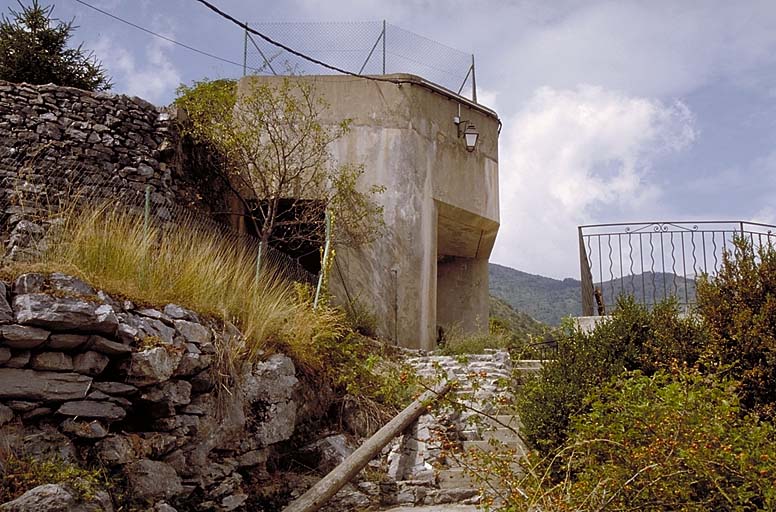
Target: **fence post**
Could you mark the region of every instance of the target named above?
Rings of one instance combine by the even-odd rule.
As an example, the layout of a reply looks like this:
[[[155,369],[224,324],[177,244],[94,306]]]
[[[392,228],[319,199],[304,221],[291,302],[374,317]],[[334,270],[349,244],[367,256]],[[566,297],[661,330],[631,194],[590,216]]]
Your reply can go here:
[[[476,79],[475,60],[475,56],[473,53],[471,56],[472,87],[472,98],[473,102],[477,103]]]
[[[317,309],[323,284],[325,280],[325,275],[327,272],[327,266],[329,258],[331,237],[331,216],[327,208],[326,213],[326,226],[325,236],[326,238],[321,268],[313,305],[313,310]]]
[[[145,189],[145,193],[143,217],[143,260],[141,272],[141,283],[144,288],[146,284],[149,250],[150,207],[151,185],[146,185]]]
[[[382,47],[383,53],[383,57],[382,74],[385,75],[386,73],[386,35],[387,31],[386,28],[387,26],[385,18],[383,21],[383,30],[382,37],[383,49]]]
[[[144,212],[144,239],[147,243],[150,218],[150,205],[151,185],[147,185],[145,189]]]
[[[582,316],[593,316],[593,301],[594,297],[593,280],[587,253],[584,244],[584,240],[582,227],[578,227],[579,248],[580,262],[580,270],[582,302]]]
[[[255,278],[255,282],[258,283],[260,275],[261,269],[262,258],[263,248],[263,242],[259,241],[257,254],[256,265]]]
[[[244,44],[243,67],[243,76],[247,76],[247,59],[248,37],[248,24],[246,21],[245,25],[244,36]]]

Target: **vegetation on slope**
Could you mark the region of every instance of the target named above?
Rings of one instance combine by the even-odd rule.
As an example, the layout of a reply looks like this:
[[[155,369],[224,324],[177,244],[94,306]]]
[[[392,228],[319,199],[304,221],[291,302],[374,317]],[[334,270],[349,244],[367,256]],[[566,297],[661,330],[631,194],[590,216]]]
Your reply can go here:
[[[490,290],[491,294],[503,300],[518,311],[526,313],[539,321],[552,326],[560,325],[562,319],[568,316],[578,316],[582,314],[581,293],[581,281],[570,278],[559,280],[527,273],[507,267],[490,263],[489,268]],[[654,273],[647,273],[606,281],[601,286],[606,301],[607,311],[612,311],[616,305],[616,297],[623,295],[633,295],[639,302],[654,304],[672,296],[683,303],[694,303],[696,294],[696,284],[694,280],[668,273]]]
[[[702,279],[698,285],[698,306],[693,316],[680,315],[676,303],[663,303],[651,311],[629,299],[621,300],[611,320],[600,324],[590,333],[579,332],[571,323],[564,324],[557,359],[546,363],[538,376],[521,387],[518,409],[528,443],[534,450],[515,472],[514,453],[500,451],[479,456],[473,461],[475,476],[488,483],[498,482],[493,491],[504,499],[505,510],[624,510],[683,510],[694,511],[773,510],[776,506],[776,429],[773,416],[776,404],[772,383],[776,370],[776,306],[776,249],[766,248],[756,254],[745,241],[737,240],[735,253],[726,255],[718,277]]]
[[[544,324],[536,320],[526,313],[516,310],[509,304],[503,300],[491,295],[489,298],[489,317],[491,322],[508,330],[521,339],[525,339],[530,335],[538,335],[543,333],[546,328]]]
[[[217,347],[223,363],[227,369],[243,361],[258,360],[275,351],[282,351],[292,357],[301,373],[325,382],[344,393],[351,393],[393,411],[409,400],[414,389],[397,378],[403,369],[388,358],[388,353],[355,332],[342,311],[322,301],[316,310],[312,304],[312,291],[309,287],[287,281],[279,270],[265,263],[260,274],[256,275],[256,251],[241,241],[195,224],[151,224],[146,227],[141,216],[123,209],[107,206],[75,208],[55,217],[43,251],[36,261],[14,265],[3,271],[12,275],[31,270],[47,272],[59,271],[78,276],[111,295],[149,306],[162,306],[168,303],[176,303],[219,321],[233,323],[243,336],[228,346]]]

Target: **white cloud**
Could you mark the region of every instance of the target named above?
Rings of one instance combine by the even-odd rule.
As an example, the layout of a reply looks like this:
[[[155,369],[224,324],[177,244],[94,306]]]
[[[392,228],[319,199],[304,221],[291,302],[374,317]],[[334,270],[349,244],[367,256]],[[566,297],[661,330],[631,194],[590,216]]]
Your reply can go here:
[[[181,73],[168,54],[171,44],[157,39],[150,40],[142,52],[138,55],[119,45],[116,41],[102,36],[93,47],[96,55],[98,55],[114,80],[114,92],[140,97],[150,102],[159,104],[165,102],[169,98],[170,94],[181,82]]]
[[[547,87],[538,89],[522,111],[506,120],[501,142],[503,158],[500,164],[501,190],[501,228],[493,260],[522,270],[553,275],[573,275],[576,271],[576,226],[597,219],[600,214],[607,221],[611,212],[645,212],[660,199],[660,186],[650,180],[651,164],[660,156],[683,149],[693,142],[697,135],[692,114],[682,102],[667,104],[658,100],[636,97],[594,86],[581,86],[571,90],[558,90]]]

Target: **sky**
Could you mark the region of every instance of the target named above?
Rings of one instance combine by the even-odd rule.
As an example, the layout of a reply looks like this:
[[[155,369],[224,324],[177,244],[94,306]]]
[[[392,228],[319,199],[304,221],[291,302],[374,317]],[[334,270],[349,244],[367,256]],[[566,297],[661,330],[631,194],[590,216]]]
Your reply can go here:
[[[382,20],[476,57],[478,100],[498,113],[503,123],[499,148],[501,226],[491,261],[524,271],[559,278],[578,277],[577,226],[590,223],[683,220],[747,220],[776,223],[776,2],[747,0],[628,1],[522,0],[382,0],[288,0],[284,1],[212,0],[216,5],[241,20],[260,22],[274,21],[339,22]],[[73,41],[94,50],[114,79],[114,92],[136,95],[162,106],[172,101],[177,85],[199,79],[240,76],[243,51],[243,32],[192,0],[87,0],[91,4],[175,40],[238,63],[230,64],[197,54],[115,21],[72,0],[55,0],[55,16],[78,24]],[[0,0],[3,13],[17,1]]]

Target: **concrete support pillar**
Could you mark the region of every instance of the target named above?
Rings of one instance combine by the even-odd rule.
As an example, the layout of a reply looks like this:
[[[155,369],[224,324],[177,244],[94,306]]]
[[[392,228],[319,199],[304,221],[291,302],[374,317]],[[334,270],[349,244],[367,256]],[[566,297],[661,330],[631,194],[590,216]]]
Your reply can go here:
[[[437,324],[443,328],[446,333],[455,330],[464,334],[470,334],[487,332],[489,300],[488,291],[488,258],[477,259],[447,256],[443,256],[437,264]]]

